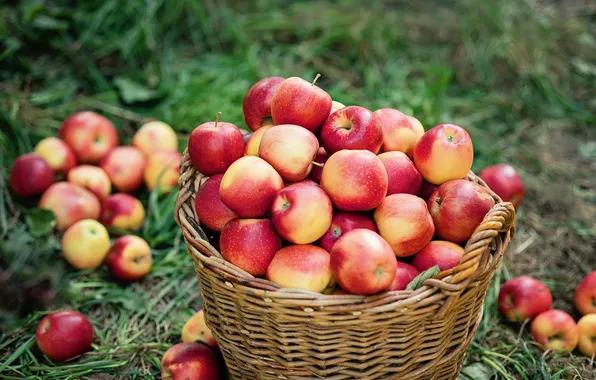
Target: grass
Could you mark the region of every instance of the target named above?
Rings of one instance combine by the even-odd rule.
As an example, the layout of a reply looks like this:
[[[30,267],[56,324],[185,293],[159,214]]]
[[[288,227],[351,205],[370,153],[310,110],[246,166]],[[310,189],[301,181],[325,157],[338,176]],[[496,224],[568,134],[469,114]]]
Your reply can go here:
[[[17,155],[30,151],[39,139],[56,133],[63,119],[76,110],[93,109],[111,118],[126,144],[142,121],[152,117],[166,121],[179,132],[181,150],[186,144],[189,131],[222,111],[222,119],[244,127],[240,105],[247,88],[261,77],[277,75],[310,78],[321,72],[318,84],[339,101],[371,108],[394,107],[418,117],[426,127],[451,121],[470,130],[476,153],[473,171],[498,162],[510,162],[522,173],[528,189],[525,202],[518,211],[518,232],[488,294],[482,323],[470,349],[463,378],[590,379],[595,365],[586,357],[541,352],[520,327],[502,323],[494,304],[501,282],[524,273],[543,279],[552,290],[556,306],[578,316],[571,302],[572,291],[582,275],[596,268],[596,199],[594,173],[596,162],[596,46],[594,9],[571,2],[561,5],[523,1],[484,2],[477,0],[362,5],[359,1],[293,2],[281,8],[272,0],[244,2],[147,0],[139,2],[89,0],[74,7],[63,1],[28,0],[0,7],[0,138],[2,175],[0,179],[0,378],[150,378],[158,374],[162,353],[177,341],[184,321],[201,305],[196,278],[172,213],[175,193],[165,197],[146,193],[139,194],[149,213],[140,234],[154,249],[154,267],[148,279],[128,286],[114,281],[103,268],[93,272],[75,272],[59,258],[59,236],[49,230],[44,216],[30,213],[36,201],[24,202],[13,197],[6,187],[10,164]],[[37,350],[33,335],[42,315],[67,306],[88,314],[97,330],[92,352],[68,364],[53,364]]]

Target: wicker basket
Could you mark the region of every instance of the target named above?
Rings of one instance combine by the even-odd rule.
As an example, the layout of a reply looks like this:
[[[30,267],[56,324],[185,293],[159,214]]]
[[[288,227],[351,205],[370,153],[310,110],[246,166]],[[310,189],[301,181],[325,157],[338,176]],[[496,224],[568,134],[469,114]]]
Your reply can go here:
[[[326,295],[295,289],[284,289],[273,283],[253,276],[224,260],[201,227],[194,206],[194,195],[206,178],[195,170],[186,151],[182,157],[179,185],[180,190],[175,209],[175,218],[183,233],[187,249],[194,263],[199,280],[207,323],[217,340],[232,379],[368,379],[457,379],[466,351],[479,324],[487,288],[515,231],[513,206],[493,193],[496,203],[467,243],[461,263],[453,269],[442,272],[415,291],[394,291],[372,296],[344,295]],[[470,173],[466,179],[486,186],[482,180]]]

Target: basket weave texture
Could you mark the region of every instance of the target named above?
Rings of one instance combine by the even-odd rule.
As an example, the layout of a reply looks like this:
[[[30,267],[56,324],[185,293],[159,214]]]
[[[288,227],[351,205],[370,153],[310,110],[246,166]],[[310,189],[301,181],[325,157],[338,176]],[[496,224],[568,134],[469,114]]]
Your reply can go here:
[[[255,277],[224,260],[216,248],[218,237],[208,236],[201,226],[195,208],[194,196],[207,177],[195,170],[185,150],[180,167],[179,192],[175,208],[175,218],[183,233],[187,250],[193,261],[198,278],[207,323],[217,340],[232,379],[325,379],[332,380],[355,379],[456,379],[461,369],[465,353],[479,324],[487,288],[515,231],[515,210],[511,203],[503,201],[491,191],[496,203],[485,217],[465,246],[465,253],[459,265],[425,281],[422,287],[413,291],[394,291],[370,296],[348,295],[325,295],[297,289],[285,289],[269,281]],[[470,172],[467,179],[486,187],[483,181]]]

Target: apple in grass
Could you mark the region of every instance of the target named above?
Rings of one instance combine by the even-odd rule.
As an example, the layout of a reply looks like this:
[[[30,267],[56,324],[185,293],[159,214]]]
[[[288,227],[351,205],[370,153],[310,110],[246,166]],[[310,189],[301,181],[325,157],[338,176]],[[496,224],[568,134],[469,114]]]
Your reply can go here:
[[[544,349],[552,350],[561,353],[568,353],[574,350],[578,343],[579,337],[579,329],[573,318],[567,313],[561,310],[553,309],[541,313],[535,317],[530,326],[530,333],[536,342]]]
[[[529,276],[521,276],[512,279],[506,282],[501,286],[497,300],[498,310],[504,318],[511,322],[521,322],[527,319],[532,319],[538,315],[550,309],[552,305],[552,296],[550,291],[546,285],[540,281]]]
[[[273,126],[272,113],[271,107],[273,96],[279,84],[286,79],[282,77],[268,77],[260,80],[251,87],[246,94],[243,100],[243,113],[245,122],[251,131],[256,131],[265,126]]]
[[[109,177],[112,184],[115,189],[121,192],[132,192],[137,190],[143,185],[143,173],[147,164],[146,158],[140,150],[131,146],[119,146],[107,153],[99,163],[99,167],[103,169]]]
[[[596,313],[592,313],[584,316],[577,323],[579,331],[578,350],[584,355],[588,357],[594,357],[596,354]]]
[[[161,362],[161,377],[164,379],[177,380],[220,380],[217,357],[212,348],[204,344],[191,342],[193,343],[180,343],[171,347],[165,352]]]
[[[44,193],[41,198],[38,205],[39,208],[50,210],[54,213],[56,220],[56,227],[58,231],[63,231],[77,222],[84,219],[98,219],[101,208],[98,198],[91,192],[75,184],[64,182],[58,182],[49,187]]]
[[[199,310],[185,322],[181,332],[181,336],[182,342],[187,343],[195,342],[199,341],[208,345],[214,348],[218,347],[218,344],[206,323],[204,310]]]
[[[413,156],[416,167],[424,179],[433,184],[439,185],[450,180],[465,178],[471,168],[474,156],[472,140],[466,130],[454,124],[440,124],[427,131],[420,139],[415,147]]]
[[[104,226],[95,220],[89,219],[85,219],[77,222],[67,229],[62,238],[62,255],[68,263],[77,269],[96,269],[102,264],[110,248],[110,238],[108,232]]]
[[[329,252],[331,252],[333,246],[339,238],[349,231],[360,228],[368,229],[374,232],[379,233],[375,224],[369,217],[361,214],[350,212],[339,212],[334,214],[329,228],[321,238],[319,243],[322,248]]]
[[[159,193],[170,193],[176,186],[178,181],[180,170],[180,162],[182,158],[181,154],[177,151],[169,151],[167,152],[157,152],[150,155],[147,160],[147,165],[144,170],[143,175],[146,187],[150,190],[158,189]]]
[[[485,216],[495,204],[493,197],[487,189],[476,183],[466,180],[451,180],[438,187],[432,194],[428,201],[428,208],[432,217],[438,237],[444,240],[450,241],[454,243],[462,243],[468,240],[483,220]]]
[[[66,175],[76,164],[76,156],[70,147],[61,139],[54,137],[49,137],[40,141],[34,148],[34,152],[41,156],[50,166],[54,171]]]
[[[525,194],[524,185],[523,181],[521,177],[512,166],[505,164],[497,164],[483,169],[479,174],[479,177],[504,201],[508,201],[512,203],[514,207],[518,207],[524,198]]]
[[[59,131],[60,136],[72,149],[80,163],[87,163],[94,164],[98,162],[111,150],[118,145],[118,136],[116,130],[111,122],[106,118],[92,111],[82,111],[74,114],[64,121]]]
[[[381,236],[389,243],[397,257],[403,257],[410,256],[424,248],[431,240],[435,231],[433,221],[426,204],[421,198],[410,194],[394,194],[386,197],[384,200],[374,212],[374,219]]]
[[[51,360],[55,362],[62,362],[79,356],[90,350],[94,335],[94,331],[93,326],[87,317],[81,313],[73,310],[61,310],[46,315],[41,321],[36,331],[36,343],[40,350]]]
[[[325,121],[329,115],[332,105],[332,100],[329,94],[314,84],[321,75],[318,73],[312,83],[297,77],[291,77],[286,79],[279,84],[271,100],[271,112],[273,125],[291,124],[301,126],[311,131],[318,129]]]
[[[97,196],[99,200],[103,200],[111,194],[112,186],[109,178],[105,171],[99,167],[90,165],[80,165],[75,167],[68,172],[67,181],[80,186],[90,191]]]
[[[278,284],[285,288],[296,288],[320,293],[327,288],[332,279],[332,275],[330,263],[330,254],[322,248],[309,244],[293,245],[282,248],[276,253],[267,269],[266,277],[268,280]]]
[[[260,145],[263,135],[267,130],[271,128],[271,126],[263,126],[256,131],[250,134],[250,136],[246,142],[244,150],[244,156],[259,156],[259,149]]]
[[[212,230],[219,232],[231,220],[239,217],[221,201],[219,193],[223,174],[217,174],[207,179],[200,187],[196,194],[195,201],[195,210],[199,218],[201,224]]]
[[[414,127],[406,115],[396,109],[386,108],[382,108],[372,113],[373,123],[379,126],[382,132],[382,148],[383,152],[398,151],[402,152],[411,157],[413,153],[413,149],[420,136],[419,130]]]
[[[388,178],[388,188],[387,195],[390,195],[400,193],[404,193],[416,195],[420,190],[422,182],[422,178],[420,174],[417,170],[413,162],[409,159],[405,153],[398,151],[392,151],[377,155],[382,162],[387,172]]]
[[[423,249],[416,253],[411,263],[418,271],[422,272],[437,265],[441,271],[447,270],[459,265],[464,254],[464,248],[456,244],[446,241],[436,240],[434,241],[430,241]]]
[[[167,123],[155,120],[144,124],[134,133],[132,140],[132,145],[140,150],[146,157],[158,152],[178,151],[178,139],[174,130]]]
[[[587,275],[584,278],[577,287],[574,293],[574,303],[577,310],[583,315],[592,313],[596,313],[596,271],[592,271]]]
[[[380,150],[383,139],[382,131],[380,126],[372,117],[372,112],[365,108],[357,106],[349,106],[340,109],[329,116],[321,128],[320,139],[329,155],[344,149],[357,150],[368,150],[376,154]]]
[[[394,279],[389,288],[388,291],[394,291],[405,290],[410,282],[417,276],[420,274],[419,270],[412,266],[406,263],[398,261],[397,266],[396,273]]]
[[[152,257],[151,250],[146,241],[139,237],[134,235],[126,235],[117,239],[109,249],[106,259],[106,265],[109,271],[117,278],[126,281],[136,281],[142,279],[150,272],[152,264]]]
[[[122,193],[117,193],[103,200],[101,204],[101,212],[99,220],[102,224],[108,228],[117,229],[127,231],[133,231],[139,229],[143,224],[145,216],[145,210],[141,202],[136,198],[130,195]]]
[[[55,176],[54,172],[48,163],[39,155],[35,153],[27,153],[16,158],[12,165],[10,175],[10,185],[14,194],[20,197],[28,197],[38,195],[43,193],[55,182]]]

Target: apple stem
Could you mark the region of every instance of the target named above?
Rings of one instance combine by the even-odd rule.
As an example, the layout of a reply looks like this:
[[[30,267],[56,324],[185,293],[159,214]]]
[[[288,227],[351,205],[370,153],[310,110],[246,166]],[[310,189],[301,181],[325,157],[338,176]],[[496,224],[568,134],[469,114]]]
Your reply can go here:
[[[314,86],[316,82],[319,78],[320,76],[321,78],[321,74],[319,73],[317,73],[316,77],[313,79],[315,80],[313,80],[311,85]]]
[[[312,164],[319,167],[324,167],[324,164],[323,163],[319,163],[314,161],[311,161]]]
[[[216,116],[215,123],[215,128],[217,128],[218,124],[220,118],[222,113],[220,112],[218,112]]]

